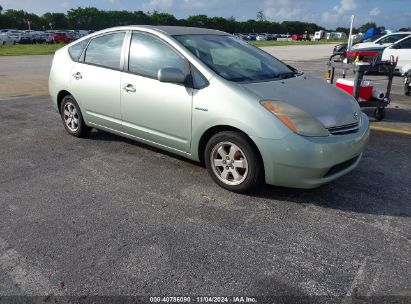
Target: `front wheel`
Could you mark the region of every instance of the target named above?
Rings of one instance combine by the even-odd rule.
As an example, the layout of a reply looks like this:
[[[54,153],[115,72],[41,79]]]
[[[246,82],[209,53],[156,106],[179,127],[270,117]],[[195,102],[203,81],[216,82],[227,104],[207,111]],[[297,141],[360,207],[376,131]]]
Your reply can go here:
[[[63,98],[61,105],[60,111],[64,126],[67,132],[72,135],[78,137],[86,137],[89,133],[92,128],[88,127],[84,121],[81,111],[78,105],[73,96],[68,95]]]
[[[408,96],[410,96],[411,94],[411,72],[409,73],[405,76],[404,87],[404,94]]]
[[[386,114],[385,108],[376,108],[374,112],[374,117],[379,121],[383,120],[385,118]]]
[[[255,147],[250,142],[247,136],[238,132],[227,131],[216,134],[208,141],[205,151],[205,163],[208,171],[215,182],[225,189],[235,192],[243,193],[257,189],[261,183],[263,172],[263,168],[261,159]]]

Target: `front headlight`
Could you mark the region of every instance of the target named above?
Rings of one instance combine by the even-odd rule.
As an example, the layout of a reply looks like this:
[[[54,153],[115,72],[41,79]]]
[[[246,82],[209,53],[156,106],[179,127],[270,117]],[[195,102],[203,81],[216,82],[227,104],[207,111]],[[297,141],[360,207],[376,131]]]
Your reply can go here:
[[[330,135],[327,129],[316,119],[309,114],[298,108],[284,102],[274,101],[260,101],[261,105],[273,114],[292,131],[297,134],[304,136],[319,137],[324,137]]]

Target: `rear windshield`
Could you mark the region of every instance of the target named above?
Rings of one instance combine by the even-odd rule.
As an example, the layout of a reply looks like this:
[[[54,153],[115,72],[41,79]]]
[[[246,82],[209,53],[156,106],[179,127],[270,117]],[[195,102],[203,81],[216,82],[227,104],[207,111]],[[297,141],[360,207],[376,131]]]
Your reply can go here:
[[[287,65],[263,51],[233,36],[223,35],[180,35],[173,37],[205,64],[219,75],[227,80],[235,82],[264,81],[268,81],[279,77],[284,74],[296,73],[287,66]]]

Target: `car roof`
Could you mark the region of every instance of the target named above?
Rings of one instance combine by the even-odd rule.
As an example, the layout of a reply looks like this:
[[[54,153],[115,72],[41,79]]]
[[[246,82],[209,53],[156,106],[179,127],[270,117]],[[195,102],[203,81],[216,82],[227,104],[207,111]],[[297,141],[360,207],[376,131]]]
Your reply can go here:
[[[396,32],[392,33],[386,34],[378,38],[383,38],[389,36],[401,34],[407,35],[411,35],[411,32]]]
[[[228,33],[217,30],[210,29],[204,28],[191,27],[175,26],[166,26],[144,25],[132,25],[128,26],[124,26],[111,28],[101,31],[104,32],[108,32],[114,30],[121,30],[119,29],[127,30],[145,30],[143,29],[154,31],[171,36],[186,35],[229,35]]]

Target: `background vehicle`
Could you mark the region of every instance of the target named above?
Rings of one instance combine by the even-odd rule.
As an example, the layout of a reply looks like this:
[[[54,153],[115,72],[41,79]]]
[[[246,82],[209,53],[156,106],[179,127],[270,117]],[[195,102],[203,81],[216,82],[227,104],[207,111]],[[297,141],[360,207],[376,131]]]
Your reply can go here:
[[[66,33],[62,32],[55,32],[51,37],[50,43],[68,43],[70,42],[70,38],[68,37]]]
[[[395,60],[398,56],[398,60],[396,70],[397,71],[399,72],[402,67],[411,64],[411,35],[403,39],[384,49],[383,53],[382,54],[382,60],[390,60],[392,56]]]
[[[22,35],[22,31],[16,30],[7,30],[7,35],[13,39],[15,43],[18,43],[19,42]]]
[[[246,40],[249,41],[256,41],[257,35],[255,34],[249,34],[246,36]]]
[[[314,36],[314,40],[318,41],[324,38],[325,38],[326,32],[324,30],[320,30],[320,31],[315,32]]]
[[[291,36],[291,39],[294,41],[302,41],[303,39],[303,35],[295,34]]]
[[[387,47],[400,40],[410,35],[411,35],[411,32],[399,32],[397,33],[388,34],[379,38],[372,42],[366,42],[360,43],[353,45],[353,49],[358,50],[356,49],[361,49],[368,48],[366,49],[375,48]]]
[[[268,39],[267,35],[263,34],[260,34],[256,36],[256,40],[259,41],[264,41],[268,40]]]
[[[9,36],[5,33],[0,33],[0,45],[10,45],[15,43],[14,39]]]

